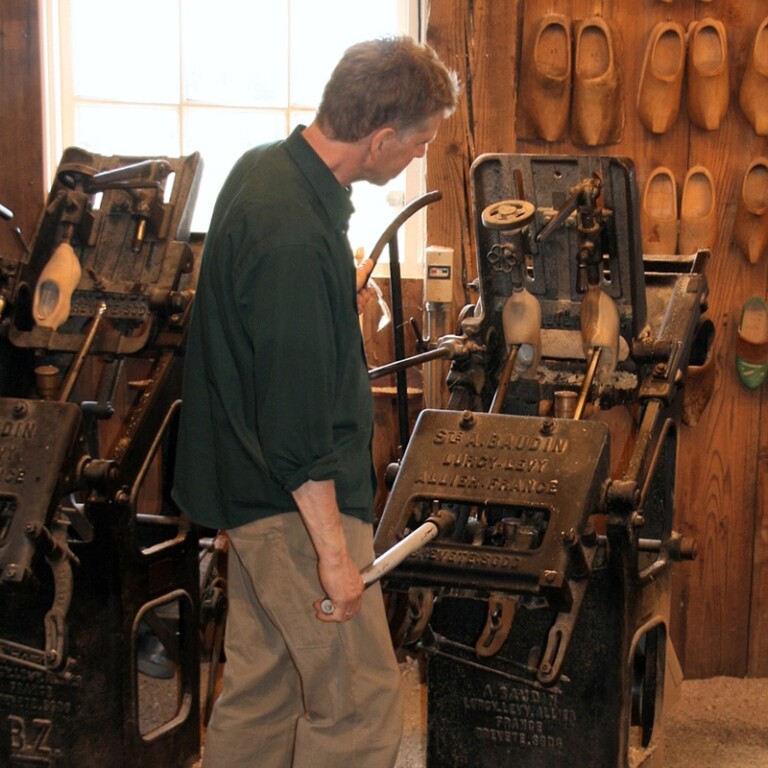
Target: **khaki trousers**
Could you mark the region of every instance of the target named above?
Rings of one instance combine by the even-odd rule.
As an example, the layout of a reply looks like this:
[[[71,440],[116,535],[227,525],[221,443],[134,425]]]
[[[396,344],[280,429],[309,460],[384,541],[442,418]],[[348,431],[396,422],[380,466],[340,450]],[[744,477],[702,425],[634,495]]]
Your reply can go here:
[[[380,586],[376,583],[365,591],[362,611],[347,623],[322,623],[315,618],[312,603],[323,594],[317,575],[317,558],[309,536],[298,513],[283,513],[228,531],[230,542],[227,583],[229,606],[227,618],[222,692],[214,707],[206,737],[203,768],[393,768],[402,734],[403,717],[400,676],[389,634]],[[372,527],[354,518],[342,516],[349,547],[360,568],[373,558]]]

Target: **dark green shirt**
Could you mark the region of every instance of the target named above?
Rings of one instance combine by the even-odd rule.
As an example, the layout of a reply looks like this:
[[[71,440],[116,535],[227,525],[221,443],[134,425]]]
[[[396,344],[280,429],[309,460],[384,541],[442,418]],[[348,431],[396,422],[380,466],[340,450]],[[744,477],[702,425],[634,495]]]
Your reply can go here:
[[[186,348],[182,405],[173,496],[193,521],[212,528],[231,528],[269,515],[297,509],[290,493],[308,480],[334,479],[340,511],[372,522],[374,481],[371,458],[372,398],[358,320],[354,263],[346,232],[353,209],[349,194],[300,134],[300,127],[287,140],[251,149],[236,163],[219,195],[206,239]]]

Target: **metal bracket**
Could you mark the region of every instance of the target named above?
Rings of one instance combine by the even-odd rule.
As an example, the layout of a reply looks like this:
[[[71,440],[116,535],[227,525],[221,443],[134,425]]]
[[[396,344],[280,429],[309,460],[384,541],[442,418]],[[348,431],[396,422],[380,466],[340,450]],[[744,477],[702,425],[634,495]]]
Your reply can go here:
[[[434,603],[434,590],[427,588],[411,588],[408,592],[408,602],[406,622],[404,626],[403,645],[412,645],[420,639],[431,619]]]
[[[562,672],[562,668],[572,635],[573,630],[579,615],[589,583],[589,578],[568,578],[572,600],[571,610],[559,612],[557,617],[548,634],[547,644],[537,670],[537,679],[543,685],[549,687],[557,683]],[[583,547],[584,563],[589,573],[592,566],[598,545]]]
[[[478,657],[486,658],[495,655],[506,642],[518,608],[521,602],[521,596],[491,595],[488,600],[488,613],[484,628],[475,645],[475,651]]]

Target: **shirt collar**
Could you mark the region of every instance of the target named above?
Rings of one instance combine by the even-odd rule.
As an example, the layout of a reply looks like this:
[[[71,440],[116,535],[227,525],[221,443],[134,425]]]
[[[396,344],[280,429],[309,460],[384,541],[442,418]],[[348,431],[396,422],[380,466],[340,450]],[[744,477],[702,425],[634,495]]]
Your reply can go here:
[[[299,124],[286,140],[285,145],[288,152],[314,189],[320,202],[332,223],[346,233],[350,217],[354,210],[351,198],[351,188],[342,186],[328,167],[304,138],[302,134],[305,126]]]

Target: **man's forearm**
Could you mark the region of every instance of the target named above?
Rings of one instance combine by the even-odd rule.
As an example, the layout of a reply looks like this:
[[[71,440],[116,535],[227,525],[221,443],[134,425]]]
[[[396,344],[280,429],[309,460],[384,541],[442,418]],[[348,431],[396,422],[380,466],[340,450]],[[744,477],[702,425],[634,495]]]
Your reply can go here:
[[[333,620],[346,620],[359,611],[362,603],[363,582],[357,567],[351,558],[344,533],[333,480],[317,481],[309,480],[292,493],[318,556],[318,574],[326,595],[318,596],[315,606],[318,617]],[[334,613],[327,617],[320,611],[319,604],[327,595],[332,600],[335,607]]]

